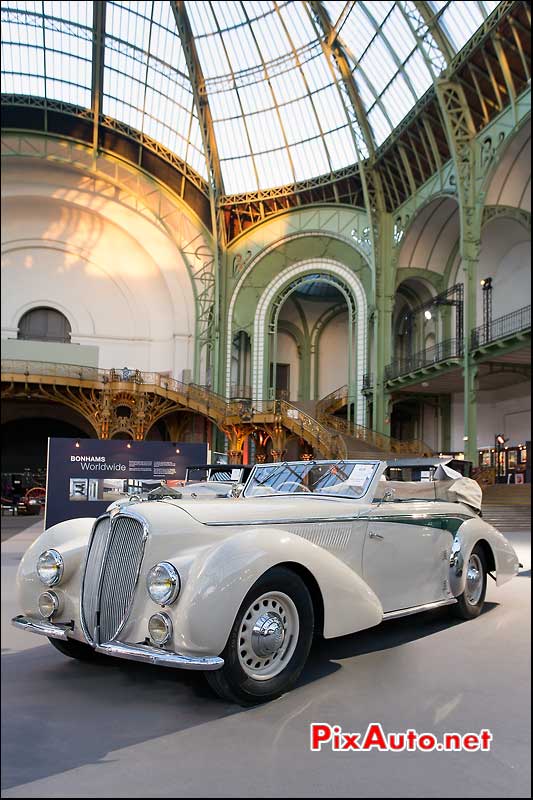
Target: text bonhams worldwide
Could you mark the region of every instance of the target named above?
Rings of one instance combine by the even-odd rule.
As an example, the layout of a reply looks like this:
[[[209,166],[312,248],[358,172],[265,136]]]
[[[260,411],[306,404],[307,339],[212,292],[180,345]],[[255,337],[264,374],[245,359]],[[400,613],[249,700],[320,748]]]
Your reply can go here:
[[[100,463],[96,464],[87,463],[83,463],[80,465],[82,470],[115,471],[126,471],[126,465],[117,463],[111,464],[104,464]]]

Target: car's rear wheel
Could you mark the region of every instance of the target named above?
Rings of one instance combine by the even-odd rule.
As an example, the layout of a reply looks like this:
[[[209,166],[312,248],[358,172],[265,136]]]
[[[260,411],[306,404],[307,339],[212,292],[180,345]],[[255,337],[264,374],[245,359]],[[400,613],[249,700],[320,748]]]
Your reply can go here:
[[[82,661],[95,661],[102,660],[105,656],[97,652],[89,645],[72,639],[64,640],[48,637],[50,643],[59,651],[64,655]]]
[[[454,615],[466,620],[472,619],[478,616],[481,612],[484,604],[487,584],[487,573],[485,556],[483,549],[480,545],[476,545],[473,550],[469,558],[466,569],[466,580],[464,592],[457,599],[457,603],[452,608]]]
[[[205,673],[210,686],[220,696],[246,706],[264,702],[277,698],[293,686],[305,665],[313,637],[314,625],[313,603],[309,592],[303,580],[295,573],[285,567],[276,567],[264,574],[249,591],[240,607],[223,653],[224,667],[218,670]]]

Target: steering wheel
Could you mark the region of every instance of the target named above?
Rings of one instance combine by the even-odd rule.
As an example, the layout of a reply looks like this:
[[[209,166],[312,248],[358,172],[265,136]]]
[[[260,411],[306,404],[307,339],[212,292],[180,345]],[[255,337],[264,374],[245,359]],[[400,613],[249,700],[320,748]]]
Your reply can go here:
[[[303,490],[308,493],[311,493],[310,489],[304,485],[297,482],[299,481],[291,480],[286,481],[278,487],[277,486],[277,491],[283,491],[284,487],[295,486],[300,490]]]

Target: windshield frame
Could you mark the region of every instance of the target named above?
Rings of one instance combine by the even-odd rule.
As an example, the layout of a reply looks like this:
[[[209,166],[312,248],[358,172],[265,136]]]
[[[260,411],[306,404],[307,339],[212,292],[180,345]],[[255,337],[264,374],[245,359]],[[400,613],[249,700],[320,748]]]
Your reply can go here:
[[[249,499],[254,498],[293,497],[306,497],[326,499],[347,499],[357,502],[368,496],[385,468],[384,461],[377,459],[357,459],[348,458],[344,459],[315,459],[308,461],[287,461],[258,464],[254,466],[246,482],[242,496]],[[343,464],[369,464],[374,466],[372,473],[365,490],[361,495],[329,493],[313,492],[278,492],[261,494],[255,493],[251,494],[250,490],[257,472],[269,467],[285,467],[292,468],[302,466],[319,466],[329,464],[333,466]]]

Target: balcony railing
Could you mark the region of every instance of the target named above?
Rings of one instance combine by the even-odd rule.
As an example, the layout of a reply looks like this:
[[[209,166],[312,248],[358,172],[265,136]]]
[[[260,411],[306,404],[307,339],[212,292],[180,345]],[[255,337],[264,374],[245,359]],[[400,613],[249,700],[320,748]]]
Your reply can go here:
[[[473,349],[524,331],[531,328],[531,305],[522,308],[495,319],[474,329],[472,333],[471,348]]]
[[[385,379],[390,380],[439,363],[452,358],[458,358],[462,357],[463,351],[463,342],[459,339],[449,339],[424,350],[411,355],[404,359],[400,359],[385,367]]]

